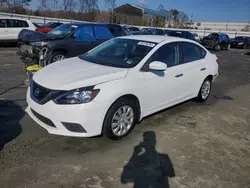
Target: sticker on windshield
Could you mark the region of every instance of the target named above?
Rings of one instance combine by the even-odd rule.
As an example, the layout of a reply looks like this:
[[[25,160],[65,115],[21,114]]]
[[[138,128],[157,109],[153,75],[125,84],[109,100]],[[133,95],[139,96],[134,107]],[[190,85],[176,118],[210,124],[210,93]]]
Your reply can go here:
[[[78,28],[78,26],[76,25],[71,25],[72,28]]]
[[[132,64],[134,62],[131,60],[126,61],[127,64]]]
[[[138,45],[142,45],[150,47],[154,48],[153,47],[156,45],[154,43],[146,42],[139,42]]]

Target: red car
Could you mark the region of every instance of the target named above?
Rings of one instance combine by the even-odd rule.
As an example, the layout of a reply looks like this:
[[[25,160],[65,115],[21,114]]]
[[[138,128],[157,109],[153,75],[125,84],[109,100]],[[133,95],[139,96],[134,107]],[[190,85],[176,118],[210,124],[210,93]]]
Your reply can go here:
[[[36,31],[44,33],[48,33],[49,32],[53,29],[61,25],[63,23],[55,22],[50,22],[44,25],[45,26],[40,26],[36,24]]]

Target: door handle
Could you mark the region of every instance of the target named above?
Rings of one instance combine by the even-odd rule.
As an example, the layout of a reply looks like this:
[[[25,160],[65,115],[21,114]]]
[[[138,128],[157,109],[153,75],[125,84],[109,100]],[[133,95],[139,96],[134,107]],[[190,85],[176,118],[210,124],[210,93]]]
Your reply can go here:
[[[184,76],[182,75],[184,74],[179,74],[174,77],[178,78]]]
[[[201,68],[200,71],[202,71],[206,70],[206,68]]]

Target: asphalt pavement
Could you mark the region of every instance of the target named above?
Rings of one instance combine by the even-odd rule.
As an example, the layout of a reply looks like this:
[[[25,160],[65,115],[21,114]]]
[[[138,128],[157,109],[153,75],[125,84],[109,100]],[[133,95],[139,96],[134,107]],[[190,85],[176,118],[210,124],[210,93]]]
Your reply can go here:
[[[164,187],[177,188],[249,188],[250,180],[250,55],[245,55],[249,50],[232,49],[216,53],[221,62],[218,80],[213,83],[212,93],[208,101],[202,104],[191,101],[186,102],[146,118],[138,125],[128,137],[120,141],[110,141],[103,137],[87,138],[77,138],[51,135],[32,120],[25,112],[26,105],[25,96],[26,88],[24,84],[25,77],[23,65],[16,54],[16,48],[0,48],[0,157],[0,188],[45,188],[49,187],[58,188],[105,188],[140,187],[145,188],[145,182],[156,181],[155,177],[160,177],[160,181],[165,181]],[[148,170],[155,164],[160,165],[162,173],[153,172]],[[147,153],[141,157],[141,153],[146,152],[142,148],[147,148]]]

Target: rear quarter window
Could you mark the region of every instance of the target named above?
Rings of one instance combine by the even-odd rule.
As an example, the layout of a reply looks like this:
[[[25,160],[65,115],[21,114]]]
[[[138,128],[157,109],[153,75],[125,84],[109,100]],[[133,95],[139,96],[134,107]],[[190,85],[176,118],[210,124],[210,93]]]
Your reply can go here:
[[[94,30],[96,38],[97,39],[102,39],[100,40],[104,39],[103,40],[112,38],[113,36],[109,29],[110,28],[108,28],[105,26],[94,26]]]
[[[111,33],[112,33],[113,37],[124,36],[125,34],[124,30],[122,29],[123,28],[115,25],[109,25],[107,26]]]

